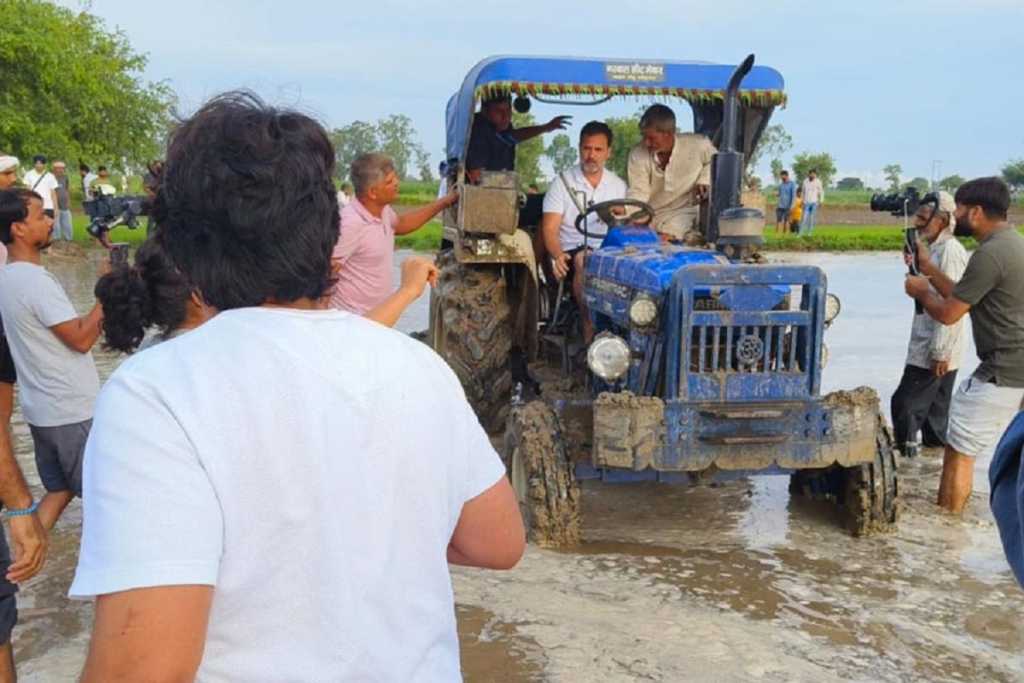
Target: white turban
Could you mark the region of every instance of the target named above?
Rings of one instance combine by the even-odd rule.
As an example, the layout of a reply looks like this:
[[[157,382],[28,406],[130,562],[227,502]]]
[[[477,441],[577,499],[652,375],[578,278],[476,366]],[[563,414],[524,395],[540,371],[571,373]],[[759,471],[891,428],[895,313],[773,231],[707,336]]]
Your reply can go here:
[[[8,171],[12,169],[16,169],[19,165],[19,161],[17,157],[11,156],[0,156],[0,172]]]
[[[955,230],[956,220],[954,215],[956,207],[954,198],[949,192],[941,191],[938,194],[938,210],[946,212],[949,217],[949,222],[947,228],[950,231]]]

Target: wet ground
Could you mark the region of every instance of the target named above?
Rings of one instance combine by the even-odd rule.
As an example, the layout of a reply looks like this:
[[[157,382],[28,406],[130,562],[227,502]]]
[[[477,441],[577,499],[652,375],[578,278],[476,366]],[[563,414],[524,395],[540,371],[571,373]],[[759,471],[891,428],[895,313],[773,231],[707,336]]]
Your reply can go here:
[[[929,456],[900,465],[904,512],[898,532],[882,537],[853,541],[837,527],[827,506],[790,498],[785,477],[758,477],[713,488],[589,485],[584,487],[584,546],[566,553],[531,548],[515,571],[503,573],[455,569],[454,576],[465,675],[467,681],[1015,681],[1024,680],[1024,601],[1004,561],[987,503],[985,462],[979,462],[977,491],[963,520],[942,515],[932,503],[940,460]],[[912,307],[902,293],[902,270],[897,254],[813,255],[800,255],[799,261],[821,264],[845,307],[827,336],[831,355],[824,390],[868,384],[877,388],[886,405],[901,373]],[[72,681],[81,666],[92,609],[64,598],[74,568],[81,507],[75,502],[57,527],[47,568],[22,590],[15,648],[23,681]],[[53,259],[49,265],[71,291],[81,311],[91,300],[91,265]],[[19,460],[36,485],[27,430],[19,418],[15,424]],[[423,329],[426,319],[426,298],[399,323],[406,330]],[[116,365],[114,357],[96,354],[104,377]]]

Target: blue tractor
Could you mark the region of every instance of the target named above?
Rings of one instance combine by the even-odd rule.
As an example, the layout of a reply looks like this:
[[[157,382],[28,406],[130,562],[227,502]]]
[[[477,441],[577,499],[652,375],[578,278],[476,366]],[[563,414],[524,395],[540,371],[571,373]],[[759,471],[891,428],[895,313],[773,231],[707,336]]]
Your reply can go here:
[[[867,387],[821,396],[821,377],[828,358],[823,334],[839,311],[839,300],[827,291],[826,276],[818,267],[764,264],[758,253],[765,221],[762,211],[741,205],[744,165],[776,107],[785,102],[782,77],[774,69],[754,65],[752,55],[739,66],[687,62],[509,57],[487,59],[472,69],[447,107],[448,181],[460,187],[460,204],[446,213],[440,280],[432,295],[428,341],[452,366],[486,429],[505,433],[504,456],[532,541],[545,546],[570,546],[580,541],[580,481],[698,483],[756,473],[789,474],[791,493],[832,500],[845,527],[856,536],[893,528],[898,516],[898,484],[893,444],[874,391]],[[716,142],[710,201],[702,213],[703,249],[663,243],[641,223],[654,212],[641,202],[610,202],[589,206],[576,223],[595,248],[586,261],[584,294],[597,335],[583,347],[572,298],[541,283],[530,236],[530,199],[521,195],[515,172],[490,172],[469,183],[465,161],[475,102],[498,93],[511,93],[520,112],[533,100],[563,104],[598,104],[616,96],[684,100],[692,106],[696,130]],[[586,226],[594,214],[610,227],[607,235],[592,235]]]

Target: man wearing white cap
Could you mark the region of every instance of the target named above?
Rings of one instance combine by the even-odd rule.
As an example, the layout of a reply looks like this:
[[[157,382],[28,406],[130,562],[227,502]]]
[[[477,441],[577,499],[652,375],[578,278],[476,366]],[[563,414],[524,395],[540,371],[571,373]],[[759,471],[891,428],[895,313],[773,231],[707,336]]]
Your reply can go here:
[[[922,434],[924,446],[938,448],[945,447],[949,408],[966,334],[963,319],[948,326],[938,322],[922,310],[914,316],[906,363],[901,381],[891,401],[891,410],[897,446],[904,457],[915,457],[919,451],[918,431]],[[953,237],[955,202],[948,192],[940,192],[938,203],[923,203],[914,215],[918,239],[928,244],[930,259],[951,281],[959,281],[966,267],[968,258],[965,248]]]
[[[17,180],[17,170],[19,165],[19,161],[17,157],[0,154],[0,191],[13,187]]]

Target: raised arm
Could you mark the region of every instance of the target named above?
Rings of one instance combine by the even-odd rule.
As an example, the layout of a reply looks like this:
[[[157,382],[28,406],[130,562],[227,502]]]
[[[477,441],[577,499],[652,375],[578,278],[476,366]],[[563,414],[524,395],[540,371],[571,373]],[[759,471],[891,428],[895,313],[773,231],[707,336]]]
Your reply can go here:
[[[395,235],[403,235],[413,232],[421,227],[444,209],[458,202],[458,192],[453,189],[447,196],[432,202],[422,207],[401,214],[394,226]]]
[[[511,136],[518,142],[523,142],[546,133],[567,128],[571,117],[567,115],[554,117],[549,123],[519,128],[508,131]]]
[[[83,316],[54,325],[49,328],[69,348],[80,353],[87,353],[94,345],[102,332],[103,310],[98,301],[89,313]]]
[[[408,306],[422,295],[427,283],[434,287],[437,281],[438,269],[431,261],[421,257],[411,257],[403,261],[401,273],[401,283],[399,289],[383,302],[365,314],[365,317],[378,323],[390,327],[395,325]]]

